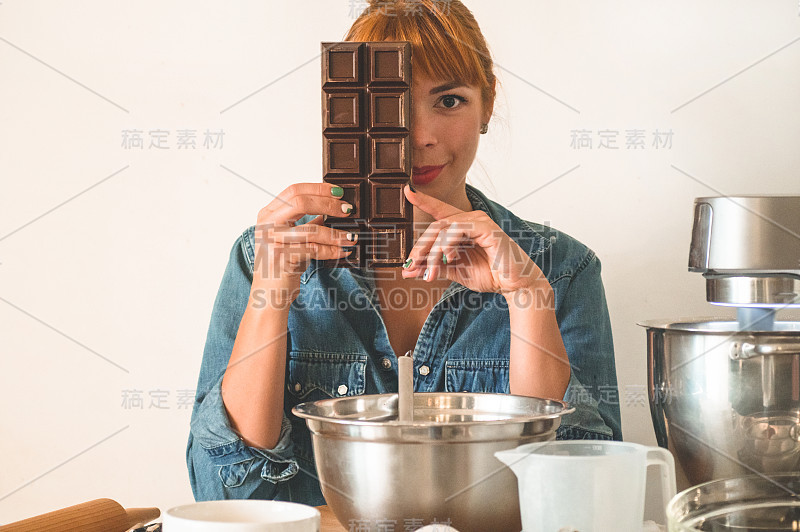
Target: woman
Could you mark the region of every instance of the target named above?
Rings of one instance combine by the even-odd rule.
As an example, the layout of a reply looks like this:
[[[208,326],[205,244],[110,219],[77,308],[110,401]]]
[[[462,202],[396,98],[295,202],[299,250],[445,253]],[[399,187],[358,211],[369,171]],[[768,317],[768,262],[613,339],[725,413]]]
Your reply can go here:
[[[397,392],[397,355],[413,349],[416,392],[455,391],[506,393],[571,400],[577,411],[563,418],[558,438],[621,439],[613,348],[599,262],[591,250],[563,233],[519,218],[466,183],[466,173],[474,160],[480,137],[487,130],[496,94],[493,64],[477,22],[459,0],[375,1],[355,22],[345,40],[412,42],[412,182],[404,192],[414,206],[415,244],[404,268],[368,271],[324,268],[318,261],[347,256],[353,235],[321,225],[324,214],[341,216],[348,209],[337,186],[320,182],[293,184],[259,212],[257,226],[247,230],[235,243],[214,307],[199,380],[186,456],[195,499],[254,498],[291,500],[315,505],[324,504],[315,472],[310,437],[304,422],[290,414],[297,403],[330,397]]]

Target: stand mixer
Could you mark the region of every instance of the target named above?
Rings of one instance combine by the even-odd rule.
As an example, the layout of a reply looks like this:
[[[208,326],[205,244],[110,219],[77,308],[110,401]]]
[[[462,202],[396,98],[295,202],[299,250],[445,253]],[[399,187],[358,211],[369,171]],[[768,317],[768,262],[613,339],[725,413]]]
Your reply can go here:
[[[679,489],[710,480],[750,474],[797,471],[800,466],[800,322],[775,320],[777,310],[800,306],[800,196],[743,196],[696,198],[688,270],[701,273],[706,280],[706,299],[711,304],[737,307],[737,321],[702,320],[673,322],[657,321],[643,322],[648,338],[648,384],[651,413],[659,446],[670,448],[685,476]]]

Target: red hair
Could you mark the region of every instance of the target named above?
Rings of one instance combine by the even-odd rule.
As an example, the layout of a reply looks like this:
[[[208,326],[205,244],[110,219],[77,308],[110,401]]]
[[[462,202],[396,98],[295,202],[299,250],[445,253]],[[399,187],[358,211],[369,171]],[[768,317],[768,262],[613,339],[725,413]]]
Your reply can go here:
[[[412,67],[414,71],[434,80],[454,80],[480,87],[485,110],[493,108],[496,92],[496,77],[493,71],[493,62],[484,37],[471,11],[459,0],[369,0],[369,5],[353,24],[345,38],[349,41],[409,41],[412,46]]]

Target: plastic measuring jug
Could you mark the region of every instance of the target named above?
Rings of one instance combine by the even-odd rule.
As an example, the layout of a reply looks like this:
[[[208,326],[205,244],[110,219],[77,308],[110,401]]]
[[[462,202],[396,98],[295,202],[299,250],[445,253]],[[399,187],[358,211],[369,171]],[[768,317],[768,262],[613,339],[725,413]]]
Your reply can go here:
[[[647,469],[650,464],[659,467],[664,508],[676,492],[674,460],[670,452],[664,449],[625,442],[574,440],[570,441],[554,441],[526,444],[515,449],[496,452],[495,456],[512,469],[518,478],[521,518],[524,532],[641,532],[643,525]]]

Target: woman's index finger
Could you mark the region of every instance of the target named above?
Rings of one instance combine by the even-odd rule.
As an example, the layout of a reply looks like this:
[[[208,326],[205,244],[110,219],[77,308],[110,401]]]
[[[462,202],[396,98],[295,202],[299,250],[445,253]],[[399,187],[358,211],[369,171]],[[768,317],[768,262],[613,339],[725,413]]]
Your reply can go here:
[[[292,197],[303,195],[314,195],[328,198],[333,197],[340,198],[343,194],[340,192],[335,194],[337,187],[341,192],[341,188],[334,184],[319,182],[317,183],[295,183],[284,189],[275,199],[282,204],[289,204]]]

